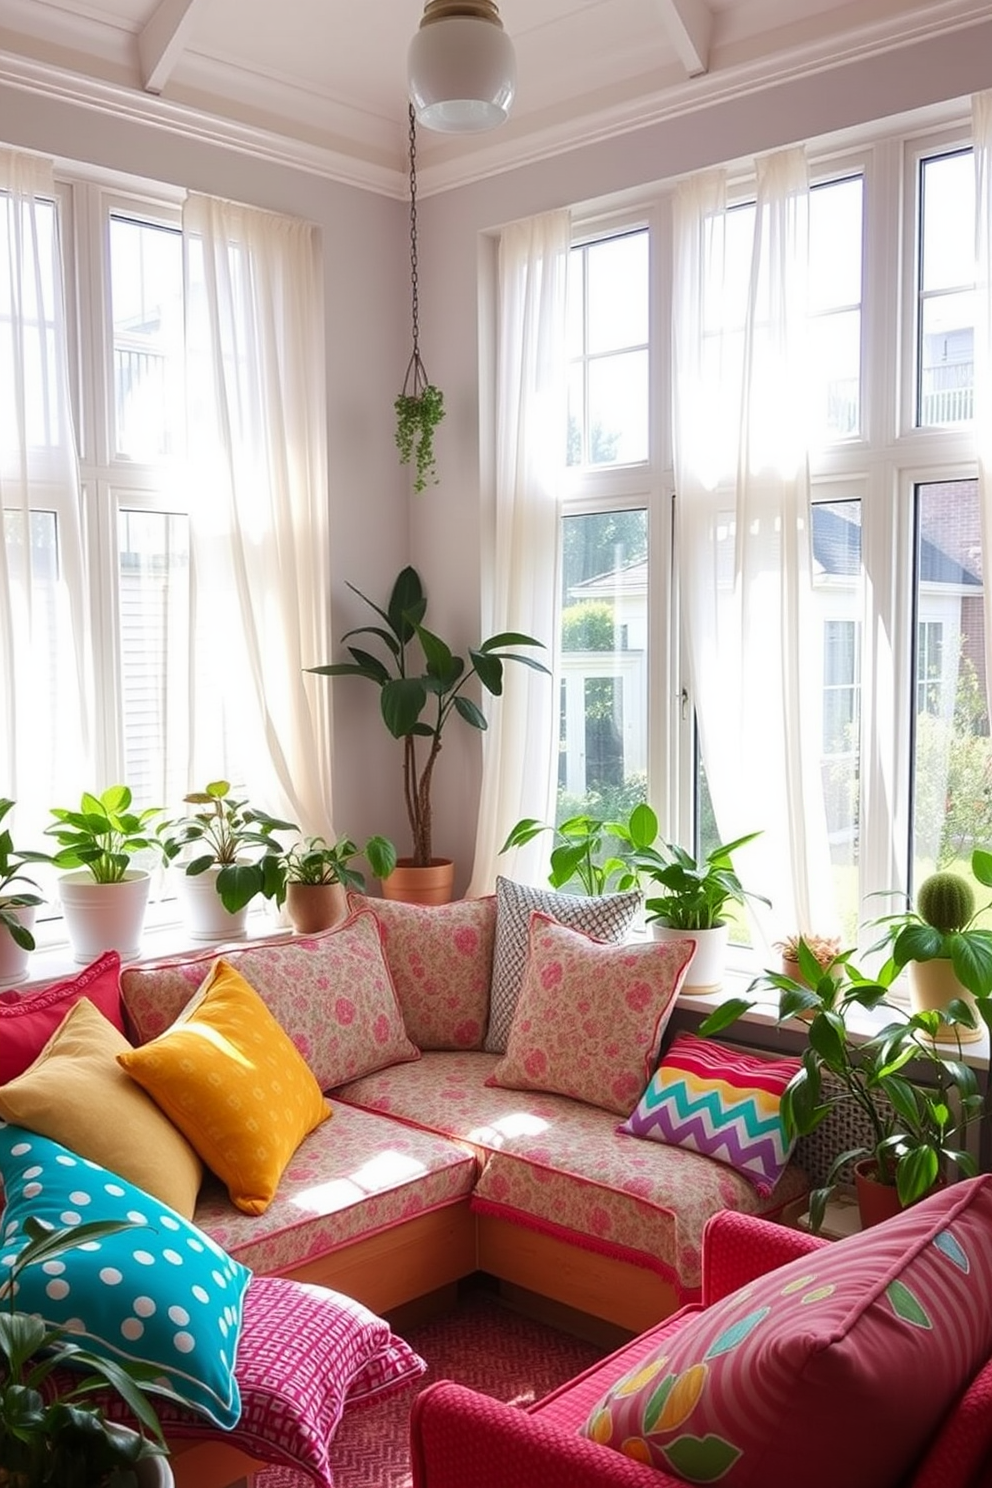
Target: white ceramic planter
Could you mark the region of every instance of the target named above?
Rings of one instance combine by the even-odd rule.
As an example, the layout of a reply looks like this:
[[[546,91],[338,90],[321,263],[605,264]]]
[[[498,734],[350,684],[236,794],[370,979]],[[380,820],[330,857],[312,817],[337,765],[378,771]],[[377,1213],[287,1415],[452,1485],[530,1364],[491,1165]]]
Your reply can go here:
[[[246,933],[248,906],[233,914],[224,907],[217,889],[216,882],[220,869],[217,864],[196,875],[189,876],[179,867],[175,872],[177,890],[183,905],[185,926],[190,937],[193,941],[215,942],[243,939]]]
[[[75,962],[84,964],[94,960],[108,950],[117,950],[123,961],[136,959],[140,954],[142,932],[151,876],[145,870],[129,869],[121,882],[109,884],[96,883],[87,870],[78,870],[62,875],[59,881],[59,896]]]
[[[31,952],[18,946],[5,927],[0,926],[0,987],[12,986],[27,979]],[[36,906],[16,906],[10,911],[28,930],[33,927],[36,914]]]
[[[725,969],[728,928],[725,923],[710,929],[687,931],[673,928],[652,920],[648,928],[654,940],[666,941],[692,939],[695,943],[696,948],[687,968],[682,991],[709,991],[721,988]]]

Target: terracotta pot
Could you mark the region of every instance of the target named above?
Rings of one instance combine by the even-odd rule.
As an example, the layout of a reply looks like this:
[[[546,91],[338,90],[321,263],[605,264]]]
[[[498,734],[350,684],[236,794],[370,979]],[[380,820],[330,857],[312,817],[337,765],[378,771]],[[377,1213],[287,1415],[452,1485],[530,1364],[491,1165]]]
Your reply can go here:
[[[691,940],[695,942],[695,949],[686,970],[682,991],[686,993],[715,990],[722,986],[726,957],[728,926],[724,923],[708,929],[698,930],[684,930],[665,925],[658,921],[651,921],[648,927],[653,939],[660,941]]]
[[[874,1159],[866,1158],[854,1164],[855,1185],[862,1228],[880,1223],[903,1212],[895,1185],[882,1183],[875,1177],[876,1167]]]
[[[452,901],[454,868],[453,860],[436,858],[426,867],[414,867],[410,858],[400,858],[394,871],[381,881],[383,897],[390,900],[431,905],[447,904]]]
[[[286,886],[286,910],[296,932],[303,935],[312,934],[331,928],[346,918],[348,910],[346,889],[341,883],[323,884],[308,884],[288,882]]]
[[[914,1012],[930,1010],[941,1012],[953,998],[960,999],[975,1012],[975,1001],[971,993],[963,987],[955,975],[952,962],[946,958],[936,958],[928,961],[910,961],[907,967],[910,993],[910,1004]],[[977,1027],[973,1030],[957,1024],[952,1032],[950,1025],[942,1024],[938,1036],[955,1042],[955,1033],[963,1043],[977,1042],[983,1038],[984,1024],[976,1015]]]

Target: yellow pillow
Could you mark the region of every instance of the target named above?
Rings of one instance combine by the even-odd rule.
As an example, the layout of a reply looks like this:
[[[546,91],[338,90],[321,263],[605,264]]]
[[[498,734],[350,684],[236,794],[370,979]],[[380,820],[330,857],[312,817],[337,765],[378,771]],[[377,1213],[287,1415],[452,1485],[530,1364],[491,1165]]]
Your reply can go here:
[[[73,1152],[114,1172],[188,1218],[192,1217],[202,1176],[202,1165],[194,1150],[153,1100],[124,1074],[116,1059],[132,1048],[117,1028],[87,998],[81,998],[71,1008],[31,1065],[15,1079],[0,1087],[0,1117],[62,1144]]]
[[[310,1069],[257,993],[230,964],[220,958],[212,967],[197,994],[169,1028],[148,1043],[119,1055],[119,1064],[143,1087],[181,1130],[210,1169],[226,1184],[233,1204],[246,1213],[261,1214],[271,1202],[284,1169],[304,1137],[332,1114]]]

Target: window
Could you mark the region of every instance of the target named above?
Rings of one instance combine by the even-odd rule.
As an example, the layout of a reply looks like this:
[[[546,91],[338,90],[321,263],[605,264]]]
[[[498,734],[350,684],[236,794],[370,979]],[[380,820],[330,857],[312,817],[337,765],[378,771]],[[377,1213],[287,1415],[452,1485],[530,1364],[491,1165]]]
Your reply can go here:
[[[971,150],[924,157],[920,163],[920,277],[917,347],[918,423],[923,426],[961,423],[973,418],[975,295],[974,226],[975,197],[974,166]]]

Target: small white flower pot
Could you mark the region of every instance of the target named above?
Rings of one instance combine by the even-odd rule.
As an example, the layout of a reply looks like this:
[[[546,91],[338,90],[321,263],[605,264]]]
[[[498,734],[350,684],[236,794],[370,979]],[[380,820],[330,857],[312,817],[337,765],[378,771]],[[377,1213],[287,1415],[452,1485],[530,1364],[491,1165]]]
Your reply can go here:
[[[688,965],[682,987],[683,992],[711,991],[719,989],[722,985],[725,968],[728,927],[724,924],[702,930],[682,930],[665,925],[657,921],[653,921],[647,926],[653,938],[659,941],[690,940],[695,941],[695,950]]]
[[[130,869],[119,883],[96,883],[87,869],[82,869],[62,875],[59,880],[59,896],[75,962],[87,964],[109,950],[117,950],[123,961],[136,959],[140,954],[145,912],[151,877],[146,870]]]

